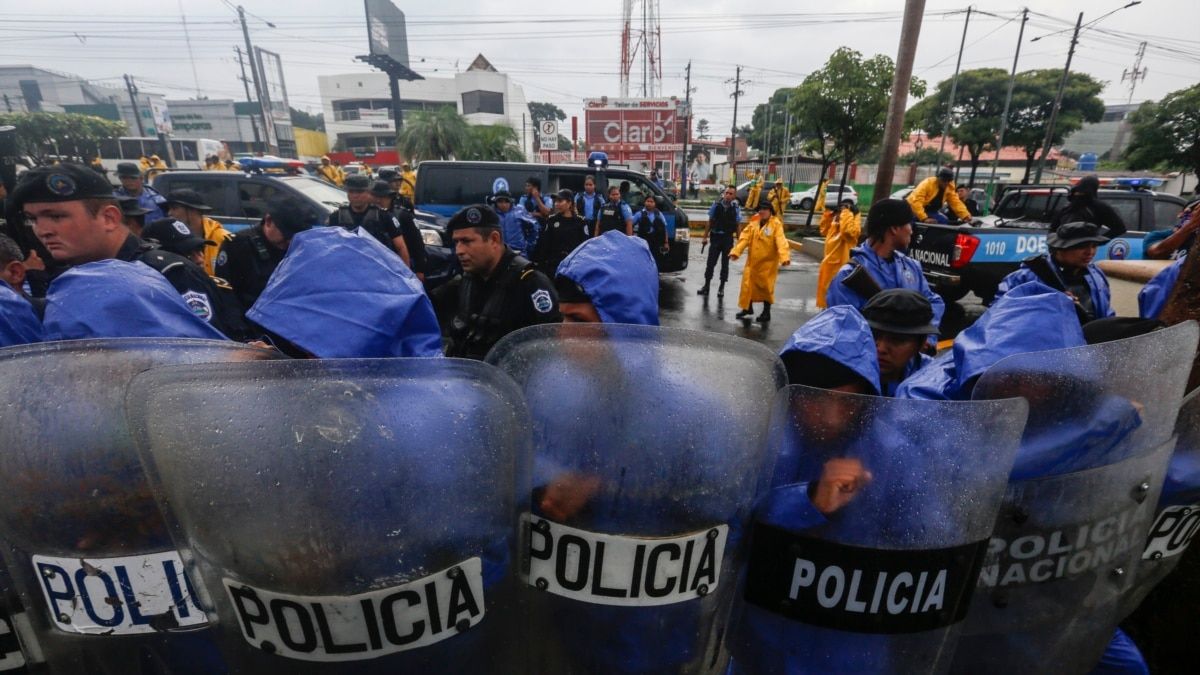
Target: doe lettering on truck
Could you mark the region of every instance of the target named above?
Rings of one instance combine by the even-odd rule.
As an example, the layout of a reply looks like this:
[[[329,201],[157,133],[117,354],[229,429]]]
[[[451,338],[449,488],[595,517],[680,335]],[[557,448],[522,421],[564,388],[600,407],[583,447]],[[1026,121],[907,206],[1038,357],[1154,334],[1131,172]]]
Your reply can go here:
[[[1030,257],[1047,253],[1046,234],[990,234],[977,232],[980,239],[980,245],[971,259],[970,263],[1000,263],[1005,262],[1018,263]],[[1141,236],[1122,236],[1100,247],[1097,252],[1095,260],[1108,260],[1143,259],[1143,242]]]

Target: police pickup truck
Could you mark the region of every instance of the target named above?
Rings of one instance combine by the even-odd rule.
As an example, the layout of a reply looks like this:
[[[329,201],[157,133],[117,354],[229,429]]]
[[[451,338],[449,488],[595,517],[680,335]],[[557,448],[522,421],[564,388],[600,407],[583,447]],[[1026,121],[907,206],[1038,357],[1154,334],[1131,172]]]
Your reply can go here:
[[[986,304],[990,304],[1002,279],[1017,268],[1024,259],[1047,252],[1046,236],[1052,216],[1066,205],[1067,186],[1016,186],[1004,192],[992,215],[976,220],[973,225],[916,223],[908,254],[921,263],[928,282],[947,302],[955,302],[971,291]],[[1142,238],[1151,231],[1172,226],[1187,202],[1178,197],[1142,189],[1139,184],[1129,183],[1130,189],[1101,189],[1098,197],[1114,208],[1124,221],[1129,231],[1098,249],[1096,260],[1143,259]]]

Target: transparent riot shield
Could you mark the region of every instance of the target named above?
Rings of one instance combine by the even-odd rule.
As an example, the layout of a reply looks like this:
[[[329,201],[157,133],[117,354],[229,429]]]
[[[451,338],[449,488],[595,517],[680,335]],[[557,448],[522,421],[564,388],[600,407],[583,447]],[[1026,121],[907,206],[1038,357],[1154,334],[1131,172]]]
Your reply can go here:
[[[1181,407],[1176,424],[1176,441],[1158,504],[1158,509],[1148,535],[1133,587],[1128,595],[1122,616],[1136,609],[1155,586],[1176,568],[1200,526],[1200,389],[1187,396]]]
[[[730,643],[736,673],[870,672],[881,673],[937,673],[946,669],[1004,490],[1026,416],[1025,401],[953,402],[900,400],[791,386],[779,394],[773,412],[771,447],[777,458],[770,489],[756,507],[749,560]]]
[[[954,662],[956,672],[1035,672],[1051,665],[1065,672],[1086,672],[1099,660],[1136,586],[1141,559],[1174,443],[1173,432],[1188,372],[1179,366],[1179,356],[1196,350],[1197,326],[1190,322],[1139,337],[1077,348],[1018,355],[1002,360],[981,377],[973,392],[976,400],[1020,395],[1030,402],[1030,414],[1004,503],[999,515]]]
[[[699,672],[723,657],[718,648],[728,616],[752,502],[768,458],[765,444],[771,398],[784,381],[782,366],[770,351],[746,340],[690,331],[627,325],[574,324],[528,328],[507,336],[487,357],[516,380],[526,397],[532,414],[535,455],[533,490],[522,494],[526,547],[523,569],[531,619],[531,673]]]
[[[218,641],[231,671],[247,673],[352,673],[516,672],[504,652],[505,604],[514,591],[518,521],[516,485],[527,481],[528,423],[519,391],[498,371],[481,363],[448,359],[344,360],[234,364],[156,369],[136,378],[126,404],[155,493],[170,510],[169,527],[187,563],[203,581],[204,603],[218,619]]]
[[[233,343],[177,339],[114,339],[48,343],[0,349],[0,430],[0,472],[7,489],[0,503],[0,530],[4,559],[49,669],[57,673],[219,673],[223,667],[210,636],[204,612],[190,596],[191,580],[186,576],[149,489],[125,421],[123,402],[127,385],[137,373],[157,365],[271,359],[274,353]]]

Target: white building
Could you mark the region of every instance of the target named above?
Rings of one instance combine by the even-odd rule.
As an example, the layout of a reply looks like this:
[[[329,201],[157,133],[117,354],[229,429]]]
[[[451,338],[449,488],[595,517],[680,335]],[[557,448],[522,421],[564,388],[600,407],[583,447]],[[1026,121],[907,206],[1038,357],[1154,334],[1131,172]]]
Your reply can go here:
[[[75,76],[29,65],[0,65],[0,112],[69,112],[89,114],[127,123],[129,136],[139,135],[138,119],[134,114],[130,93],[121,81],[114,86],[96,84]],[[162,95],[139,90],[136,96],[143,135],[155,136],[154,108],[166,110],[166,101]]]
[[[532,155],[533,129],[524,90],[507,75],[499,72],[480,54],[465,71],[446,78],[433,78],[399,83],[402,112],[429,110],[451,105],[473,125],[507,124],[515,130],[527,157]],[[359,155],[373,155],[379,152],[386,153],[394,149],[395,130],[388,76],[380,71],[318,77],[327,133],[335,150],[349,151]]]

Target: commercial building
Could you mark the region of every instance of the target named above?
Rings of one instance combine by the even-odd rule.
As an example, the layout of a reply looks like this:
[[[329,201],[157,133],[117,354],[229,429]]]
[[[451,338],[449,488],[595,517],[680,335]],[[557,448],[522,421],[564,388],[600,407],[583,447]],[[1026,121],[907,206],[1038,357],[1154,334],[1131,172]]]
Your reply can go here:
[[[678,172],[684,140],[688,133],[688,115],[684,102],[676,98],[648,98],[644,99],[603,97],[598,99],[587,99],[584,103],[586,140],[589,151],[601,151],[608,154],[610,162],[648,173],[654,168],[662,178],[674,179]]]
[[[232,154],[263,150],[262,118],[257,103],[227,99],[184,100],[170,100],[166,102],[171,118],[173,127],[172,136],[178,138],[208,138],[225,142]],[[272,120],[278,141],[280,157],[297,157],[296,135],[289,118],[278,116]]]
[[[1131,138],[1131,126],[1127,119],[1141,104],[1119,104],[1106,106],[1101,122],[1084,124],[1080,129],[1064,139],[1062,147],[1064,151],[1076,156],[1092,153],[1102,160],[1115,160],[1120,159]]]
[[[359,161],[375,165],[395,164],[400,161],[395,151],[395,128],[388,76],[381,72],[363,72],[318,77],[327,133],[332,146],[331,158],[343,163]],[[451,77],[399,82],[401,112],[429,111],[451,106],[472,125],[506,124],[516,131],[526,157],[532,157],[533,136],[528,106],[523,89],[507,75],[499,72],[480,53],[465,71]]]
[[[167,109],[165,98],[159,94],[138,90],[133,98],[137,101],[139,115],[135,116],[130,93],[119,78],[111,85],[88,81],[76,76],[30,65],[2,65],[0,69],[0,110],[7,112],[63,112],[88,114],[127,123],[130,135],[155,135],[155,111],[164,114]]]

